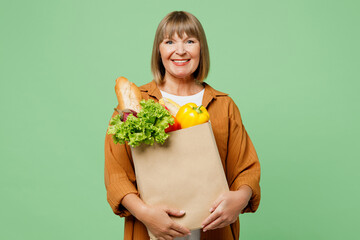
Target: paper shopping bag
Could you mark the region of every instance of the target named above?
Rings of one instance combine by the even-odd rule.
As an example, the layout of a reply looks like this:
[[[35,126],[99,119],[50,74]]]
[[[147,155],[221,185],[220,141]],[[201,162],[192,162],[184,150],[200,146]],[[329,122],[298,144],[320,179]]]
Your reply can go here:
[[[180,218],[173,218],[174,221],[190,229],[196,229],[201,228],[201,224],[210,214],[209,210],[215,200],[223,193],[229,190],[223,167],[220,158],[210,122],[180,130],[169,133],[169,137],[163,145],[155,143],[153,146],[143,145],[131,149],[132,153],[136,176],[138,190],[141,198],[144,202],[150,205],[163,205],[180,210],[186,210],[186,215]]]

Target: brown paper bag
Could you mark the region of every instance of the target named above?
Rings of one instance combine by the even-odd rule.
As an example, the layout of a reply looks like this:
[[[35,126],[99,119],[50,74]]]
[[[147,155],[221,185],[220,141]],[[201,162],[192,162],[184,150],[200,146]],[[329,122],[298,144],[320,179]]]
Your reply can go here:
[[[186,210],[186,215],[180,218],[173,218],[174,221],[192,230],[201,228],[201,224],[210,214],[209,210],[215,200],[223,193],[229,190],[227,182],[210,123],[208,122],[200,125],[172,132],[164,145],[156,144],[152,146],[144,145],[131,149],[134,163],[138,189],[141,199],[146,203],[150,205],[163,205],[180,210]]]

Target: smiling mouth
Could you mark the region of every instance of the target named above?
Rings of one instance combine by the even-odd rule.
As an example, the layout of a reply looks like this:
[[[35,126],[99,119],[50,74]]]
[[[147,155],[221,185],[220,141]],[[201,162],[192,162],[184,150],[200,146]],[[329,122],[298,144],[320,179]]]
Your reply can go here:
[[[183,60],[172,60],[173,62],[178,63],[185,63],[189,61],[190,61],[190,59],[187,59]]]

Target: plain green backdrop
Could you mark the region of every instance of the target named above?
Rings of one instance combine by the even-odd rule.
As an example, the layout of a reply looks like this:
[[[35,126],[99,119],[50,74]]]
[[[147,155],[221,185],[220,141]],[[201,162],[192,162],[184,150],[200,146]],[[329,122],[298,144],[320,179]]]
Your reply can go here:
[[[117,103],[114,91],[115,78],[123,75],[138,85],[151,81],[150,60],[153,39],[157,25],[166,14],[174,10],[185,10],[194,14],[202,23],[207,35],[211,60],[211,69],[207,82],[217,89],[230,94],[240,108],[244,123],[257,150],[261,163],[262,174],[261,178],[262,200],[257,213],[241,215],[241,239],[251,240],[266,239],[289,240],[302,239],[358,239],[360,209],[359,176],[359,115],[360,19],[360,3],[356,0],[305,0],[171,1],[167,0],[139,1],[107,0],[99,1],[83,0],[32,1],[0,0],[0,7],[0,98],[1,102],[0,177],[1,196],[0,213],[0,239],[122,239],[123,220],[113,214],[106,200],[103,175],[104,163],[103,144],[108,121]]]

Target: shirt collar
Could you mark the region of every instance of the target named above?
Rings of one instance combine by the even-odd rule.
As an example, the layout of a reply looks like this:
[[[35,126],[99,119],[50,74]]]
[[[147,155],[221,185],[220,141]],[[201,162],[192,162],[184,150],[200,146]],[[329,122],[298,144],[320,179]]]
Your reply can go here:
[[[214,100],[218,97],[223,96],[227,96],[228,94],[221,92],[216,90],[206,83],[202,83],[205,88],[202,104],[206,108],[212,100]],[[155,81],[154,80],[149,83],[140,87],[140,90],[143,92],[147,92],[148,94],[149,95],[157,99],[158,100],[160,100],[162,97],[161,93]]]

